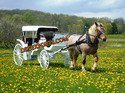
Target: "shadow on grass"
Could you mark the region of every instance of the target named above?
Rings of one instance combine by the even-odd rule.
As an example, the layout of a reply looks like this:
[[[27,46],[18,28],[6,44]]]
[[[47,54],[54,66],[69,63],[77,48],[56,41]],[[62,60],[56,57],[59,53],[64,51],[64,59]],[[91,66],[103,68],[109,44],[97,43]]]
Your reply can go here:
[[[105,72],[109,71],[104,68],[98,68],[93,72],[91,73],[99,73]],[[88,67],[84,68],[89,72],[91,72],[91,68],[86,68]],[[81,70],[82,72],[82,68],[81,67],[77,67],[77,70]]]
[[[23,65],[32,65],[30,66],[35,65],[40,65],[38,61],[38,63],[34,62],[24,62]]]
[[[111,70],[104,68],[98,68],[95,70],[96,71],[92,73],[97,73],[108,72],[119,73],[123,73],[121,71],[113,70],[109,69]],[[54,67],[58,68],[56,67],[66,68],[67,70],[67,67],[70,71],[71,70],[69,66],[65,66],[64,63],[58,63],[50,62],[49,65],[49,67]],[[39,61],[38,63],[36,62],[27,62],[22,65],[32,65],[30,66],[36,65],[40,66]],[[82,71],[82,68],[79,66],[78,65],[76,70],[81,71]],[[91,68],[87,68],[86,66],[86,70],[89,72],[91,72]],[[74,71],[75,71],[75,70],[74,69]]]
[[[101,73],[106,72],[104,73],[108,72],[117,73],[122,73],[122,71],[112,70],[111,70],[104,68],[98,68],[93,72],[91,73]],[[86,68],[87,71],[91,72],[91,68]],[[82,68],[80,67],[78,67],[77,70],[81,70],[82,72]]]
[[[64,68],[64,66],[65,68],[64,63],[52,63],[54,62],[51,63],[50,61],[49,66],[50,67],[60,67]],[[38,61],[38,63],[36,62],[24,62],[23,65],[32,65],[30,66],[35,65],[40,65]]]
[[[60,67],[64,68],[64,66],[65,68],[64,63],[52,63],[50,62],[49,66],[54,67]]]
[[[98,68],[95,70],[95,74],[96,73],[106,72],[109,71],[104,68]],[[91,70],[91,69],[90,68],[90,70]]]

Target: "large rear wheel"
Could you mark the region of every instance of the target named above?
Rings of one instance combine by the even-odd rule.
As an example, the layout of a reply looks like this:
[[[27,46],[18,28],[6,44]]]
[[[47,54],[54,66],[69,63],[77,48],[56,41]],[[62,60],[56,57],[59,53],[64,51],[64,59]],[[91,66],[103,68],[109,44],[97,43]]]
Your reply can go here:
[[[40,53],[39,57],[38,55],[38,60],[40,64],[41,67],[47,69],[49,66],[49,56],[46,50],[42,50]]]
[[[23,59],[24,61],[23,56],[23,52],[22,54],[20,49],[22,48],[21,44],[16,44],[13,51],[13,56],[15,64],[20,66],[21,65],[23,64]]]

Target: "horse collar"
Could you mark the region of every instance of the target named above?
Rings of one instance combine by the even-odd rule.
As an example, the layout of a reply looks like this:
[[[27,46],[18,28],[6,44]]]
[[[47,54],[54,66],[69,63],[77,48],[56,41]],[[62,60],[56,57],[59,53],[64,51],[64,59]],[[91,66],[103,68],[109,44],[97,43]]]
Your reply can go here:
[[[87,30],[86,37],[86,43],[87,43],[91,46],[98,46],[99,41],[97,37],[97,36],[92,35],[88,34],[88,32]],[[90,36],[92,36],[96,37],[96,42],[94,43],[92,42]]]

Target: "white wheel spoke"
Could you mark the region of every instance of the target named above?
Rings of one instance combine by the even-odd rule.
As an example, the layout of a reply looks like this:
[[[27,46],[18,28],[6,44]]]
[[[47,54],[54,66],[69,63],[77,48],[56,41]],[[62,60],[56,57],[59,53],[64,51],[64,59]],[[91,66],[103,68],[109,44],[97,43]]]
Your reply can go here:
[[[23,58],[20,57],[20,60],[23,61]]]
[[[43,68],[47,69],[49,65],[49,56],[46,50],[42,50],[40,53],[39,57],[38,55],[38,60],[42,68]]]
[[[14,61],[16,65],[22,65],[23,61],[23,52],[22,54],[20,50],[21,48],[21,44],[16,44],[15,49],[14,47],[13,55]]]

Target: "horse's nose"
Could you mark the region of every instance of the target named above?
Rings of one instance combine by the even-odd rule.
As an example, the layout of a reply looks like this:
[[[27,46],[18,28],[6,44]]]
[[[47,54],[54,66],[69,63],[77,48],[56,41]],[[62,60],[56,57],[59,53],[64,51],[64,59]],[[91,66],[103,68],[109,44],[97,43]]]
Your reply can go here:
[[[106,39],[106,38],[101,40],[103,40],[105,43]]]

